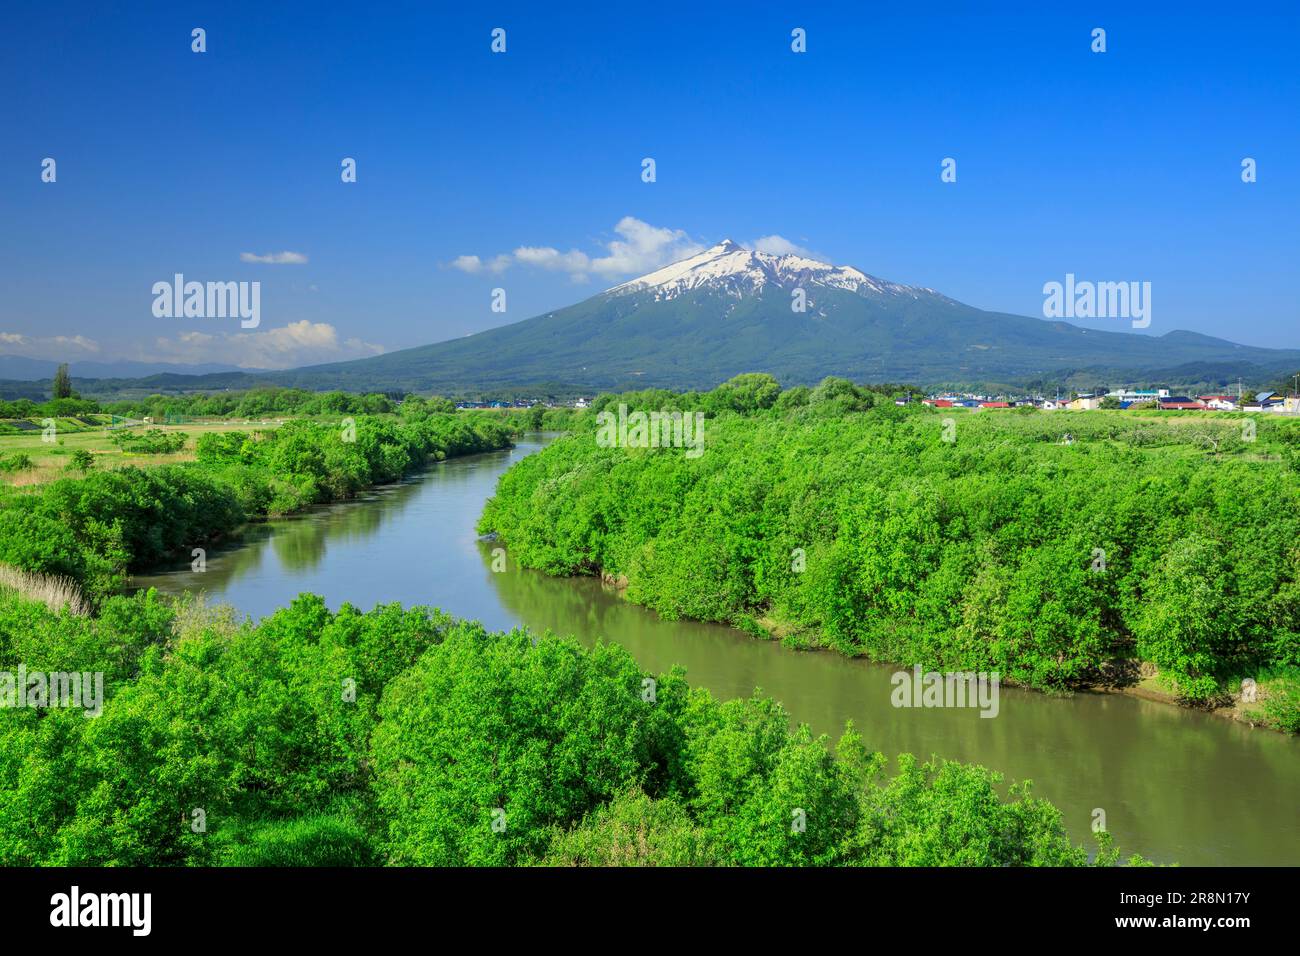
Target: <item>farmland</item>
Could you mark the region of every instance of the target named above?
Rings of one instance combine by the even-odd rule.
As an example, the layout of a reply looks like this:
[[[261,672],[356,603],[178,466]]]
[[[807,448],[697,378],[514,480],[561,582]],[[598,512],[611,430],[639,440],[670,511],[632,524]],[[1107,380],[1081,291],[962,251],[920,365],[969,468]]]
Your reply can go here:
[[[71,466],[76,452],[83,451],[93,456],[94,468],[113,469],[131,466],[142,467],[193,460],[195,443],[204,434],[215,432],[251,432],[279,427],[285,419],[199,421],[176,425],[142,425],[133,427],[130,431],[141,432],[155,428],[165,434],[185,435],[185,447],[180,451],[164,454],[141,453],[115,443],[114,437],[121,432],[108,430],[108,415],[90,415],[85,418],[97,420],[95,425],[88,425],[79,418],[58,418],[52,433],[37,420],[19,420],[34,426],[23,430],[15,427],[13,420],[0,422],[0,462],[25,454],[31,461],[33,467],[0,473],[0,481],[15,487],[45,483],[63,475]]]

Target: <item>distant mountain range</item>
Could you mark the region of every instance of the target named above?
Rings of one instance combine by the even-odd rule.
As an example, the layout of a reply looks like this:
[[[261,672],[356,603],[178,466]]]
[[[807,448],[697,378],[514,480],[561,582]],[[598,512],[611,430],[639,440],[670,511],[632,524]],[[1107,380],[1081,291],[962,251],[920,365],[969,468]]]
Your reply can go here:
[[[132,361],[99,362],[91,361],[73,361],[68,363],[70,374],[76,378],[89,379],[114,379],[137,378],[161,374],[198,375],[227,372],[243,372],[238,366],[218,363],[196,364],[182,364]],[[52,378],[60,362],[9,355],[0,355],[0,379],[26,381],[34,381]]]
[[[983,311],[929,289],[891,283],[856,270],[795,255],[773,255],[745,249],[730,240],[563,309],[458,339],[363,359],[268,373],[220,372],[199,376],[164,374],[116,386],[148,389],[238,388],[261,384],[362,391],[415,391],[459,395],[493,390],[588,391],[657,387],[706,389],[742,371],[769,371],[785,384],[812,384],[831,374],[862,381],[910,382],[924,386],[1024,387],[1036,384],[1159,382],[1186,385],[1273,381],[1300,368],[1300,351],[1251,347],[1192,332],[1172,331],[1159,336],[1080,328],[1067,322]],[[805,311],[791,308],[801,289]]]

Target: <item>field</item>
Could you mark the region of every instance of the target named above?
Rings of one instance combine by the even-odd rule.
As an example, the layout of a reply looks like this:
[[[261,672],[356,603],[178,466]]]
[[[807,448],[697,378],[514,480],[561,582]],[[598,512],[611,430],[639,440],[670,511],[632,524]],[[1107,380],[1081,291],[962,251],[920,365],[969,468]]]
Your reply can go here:
[[[0,473],[0,482],[16,487],[43,484],[63,475],[76,451],[85,450],[94,456],[96,468],[118,468],[132,465],[141,467],[194,460],[194,444],[201,435],[210,432],[251,432],[279,427],[285,419],[249,420],[221,420],[178,425],[138,426],[130,430],[138,434],[154,427],[166,434],[183,433],[188,439],[182,451],[166,454],[144,454],[122,449],[112,442],[116,433],[104,427],[90,428],[71,419],[56,419],[55,441],[45,441],[42,429],[0,435],[0,462],[24,453],[33,461],[34,468]]]

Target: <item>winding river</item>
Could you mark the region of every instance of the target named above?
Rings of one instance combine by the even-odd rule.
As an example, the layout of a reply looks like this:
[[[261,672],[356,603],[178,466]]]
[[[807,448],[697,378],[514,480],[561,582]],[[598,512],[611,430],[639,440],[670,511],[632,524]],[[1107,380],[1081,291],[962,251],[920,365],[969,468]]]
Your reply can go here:
[[[135,584],[171,593],[197,590],[259,618],[306,590],[320,594],[336,609],[344,601],[365,609],[383,601],[433,605],[496,630],[519,626],[573,636],[587,645],[604,638],[627,647],[644,668],[656,672],[681,663],[692,682],[723,698],[748,695],[757,687],[782,702],[793,718],[835,738],[851,718],[869,746],[889,754],[909,752],[983,764],[1015,780],[1032,779],[1035,793],[1060,806],[1075,842],[1086,842],[1097,809],[1122,850],[1185,865],[1294,865],[1300,862],[1300,741],[1205,714],[1124,696],[1087,693],[1061,699],[1003,687],[996,719],[981,719],[976,709],[896,709],[890,704],[892,668],[821,652],[795,652],[718,625],[661,620],[654,613],[625,602],[594,579],[556,579],[509,565],[503,574],[491,571],[491,545],[477,539],[475,523],[500,474],[512,463],[542,447],[545,439],[533,435],[506,451],[453,460],[397,485],[377,489],[356,500],[253,527],[234,546],[209,553],[204,574],[178,569],[135,578]]]

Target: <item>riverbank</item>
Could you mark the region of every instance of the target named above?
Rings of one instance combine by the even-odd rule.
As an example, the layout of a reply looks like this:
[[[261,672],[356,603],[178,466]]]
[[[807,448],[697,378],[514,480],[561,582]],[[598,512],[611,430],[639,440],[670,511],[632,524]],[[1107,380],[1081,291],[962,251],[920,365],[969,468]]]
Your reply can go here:
[[[194,462],[102,470],[89,466],[78,475],[27,489],[8,489],[0,494],[0,562],[30,572],[77,580],[92,601],[122,590],[127,573],[148,568],[182,554],[202,565],[208,548],[250,521],[300,512],[313,505],[351,498],[364,489],[396,480],[428,463],[509,446],[519,430],[499,419],[473,415],[431,413],[418,418],[358,417],[335,422],[295,420],[262,432],[214,431],[200,435],[193,448]]]
[[[1270,695],[1269,681],[1259,684],[1257,700],[1253,702],[1243,702],[1239,696],[1230,702],[1195,708],[1216,717],[1225,719],[1257,729],[1291,736],[1289,731],[1269,722],[1264,706]],[[1158,685],[1153,678],[1145,678],[1137,685],[1115,687],[1099,684],[1089,685],[1082,689],[1086,692],[1119,694],[1183,709],[1188,706],[1175,694]]]
[[[1111,679],[1092,680],[1064,690],[1048,691],[1011,680],[1001,680],[1002,685],[1054,696],[1072,693],[1114,694],[1161,704],[1184,710],[1190,709],[1244,724],[1251,728],[1285,734],[1293,733],[1269,721],[1266,704],[1272,694],[1292,695],[1296,692],[1281,680],[1262,680],[1257,682],[1255,702],[1243,702],[1240,694],[1210,703],[1189,703],[1176,692],[1161,683],[1154,664],[1133,660],[1110,663]],[[760,616],[730,625],[738,632],[758,639],[775,641],[793,651],[835,652],[792,625],[766,616]],[[599,569],[595,574],[602,584],[627,602],[628,577]],[[911,666],[892,661],[876,661],[872,663],[905,669]]]

